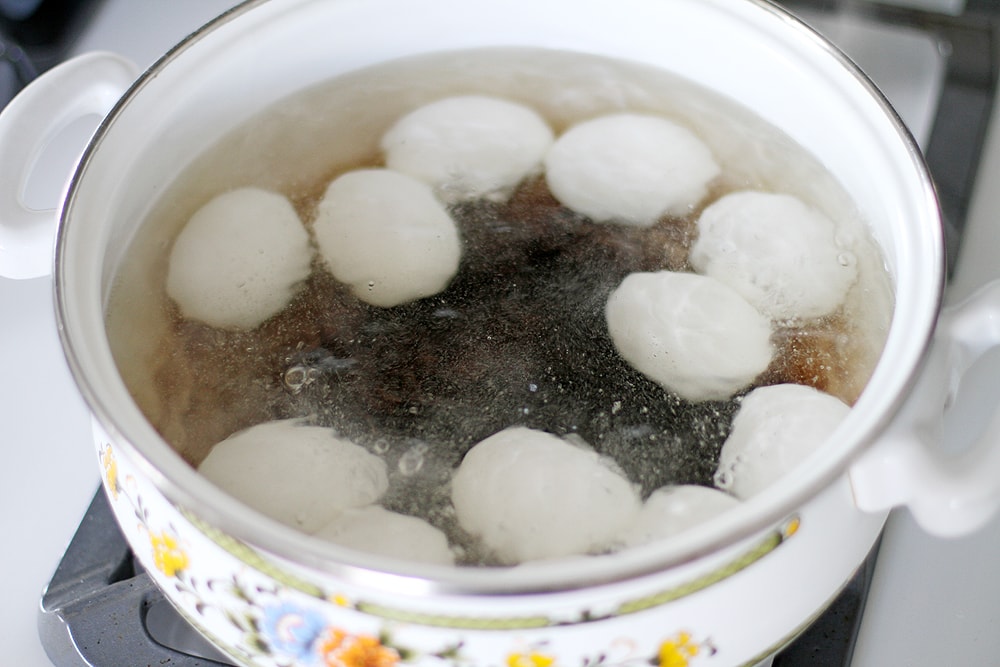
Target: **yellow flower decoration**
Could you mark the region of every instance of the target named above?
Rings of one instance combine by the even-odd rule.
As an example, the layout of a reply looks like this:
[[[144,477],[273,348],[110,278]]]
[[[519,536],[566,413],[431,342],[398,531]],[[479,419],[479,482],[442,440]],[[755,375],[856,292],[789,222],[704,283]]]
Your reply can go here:
[[[180,571],[185,569],[189,564],[189,559],[187,555],[179,546],[176,539],[171,535],[165,532],[158,534],[149,534],[153,552],[154,563],[161,572],[168,577],[174,577]]]
[[[401,658],[400,654],[394,649],[384,646],[378,638],[366,635],[353,636],[337,629],[330,629],[321,641],[319,649],[326,667],[393,667],[398,664]]]
[[[535,652],[526,654],[518,653],[509,655],[507,659],[507,667],[552,667],[556,662],[554,657],[549,656]]]
[[[659,667],[688,667],[690,659],[698,655],[700,648],[698,644],[692,641],[691,635],[686,632],[680,632],[674,637],[663,642],[660,647],[659,656]]]
[[[783,530],[783,538],[787,539],[796,534],[801,526],[801,520],[797,517],[793,517],[786,525]]]
[[[110,491],[113,498],[117,500],[118,492],[118,476],[117,463],[110,445],[107,445],[103,450],[101,458],[102,465],[107,486]]]

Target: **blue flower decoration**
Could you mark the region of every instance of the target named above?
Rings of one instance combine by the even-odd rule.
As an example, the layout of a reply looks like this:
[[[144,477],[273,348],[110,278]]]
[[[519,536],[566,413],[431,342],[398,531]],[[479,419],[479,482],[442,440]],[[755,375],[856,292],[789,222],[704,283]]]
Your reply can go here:
[[[292,657],[299,661],[304,661],[315,657],[313,645],[317,638],[328,626],[325,617],[316,611],[299,607],[288,602],[266,607],[261,627],[262,636],[272,651]]]

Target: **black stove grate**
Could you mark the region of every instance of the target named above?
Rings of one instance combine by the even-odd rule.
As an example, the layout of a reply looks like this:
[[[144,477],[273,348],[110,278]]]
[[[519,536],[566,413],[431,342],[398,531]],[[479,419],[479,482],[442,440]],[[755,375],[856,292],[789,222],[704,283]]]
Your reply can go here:
[[[129,545],[120,531],[103,491],[99,488],[42,597],[38,623],[40,639],[50,659],[56,667],[85,667],[111,665],[169,665],[173,667],[213,667],[229,664],[197,656],[167,646],[153,639],[147,623],[151,613],[176,613],[132,555]],[[205,641],[202,646],[192,646],[189,651],[201,648],[203,653],[216,653]]]

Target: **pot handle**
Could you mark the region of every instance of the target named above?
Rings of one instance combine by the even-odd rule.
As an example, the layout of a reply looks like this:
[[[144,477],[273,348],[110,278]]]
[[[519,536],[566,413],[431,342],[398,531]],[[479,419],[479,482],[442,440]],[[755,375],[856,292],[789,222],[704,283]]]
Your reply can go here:
[[[856,504],[861,510],[884,511],[896,506],[907,506],[918,523],[930,533],[941,536],[958,536],[977,530],[991,518],[1000,504],[1000,408],[996,411],[969,446],[958,452],[949,452],[943,436],[944,416],[954,402],[962,378],[983,354],[1000,344],[1000,280],[981,288],[962,303],[947,309],[941,315],[929,353],[913,391],[885,435],[851,467],[849,474]]]
[[[133,63],[115,54],[104,52],[93,52],[76,57],[53,68],[33,81],[0,112],[0,213],[0,276],[18,279],[34,278],[51,273],[54,239],[58,210],[33,210],[25,202],[25,189],[40,156],[51,141],[75,121],[93,115],[106,116],[137,77],[139,70]]]

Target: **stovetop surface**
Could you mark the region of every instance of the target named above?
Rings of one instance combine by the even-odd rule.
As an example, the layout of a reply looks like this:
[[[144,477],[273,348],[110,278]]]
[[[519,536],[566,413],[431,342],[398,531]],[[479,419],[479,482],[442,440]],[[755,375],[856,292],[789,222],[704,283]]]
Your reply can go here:
[[[52,313],[50,279],[19,281],[0,280],[0,441],[4,457],[0,469],[0,543],[0,635],[7,639],[0,653],[0,664],[24,667],[50,667],[37,637],[36,618],[40,593],[54,570],[98,486],[97,467],[89,437],[89,416],[72,383],[61,354]],[[992,565],[1000,562],[1000,518],[972,537],[947,541],[924,536],[904,511],[891,515],[878,559],[853,663],[854,667],[965,665],[995,664],[1000,651],[1000,579]],[[879,82],[925,149],[929,141],[943,68],[939,43],[912,29],[888,29],[872,34],[852,16],[821,17],[822,27]],[[110,48],[146,66],[192,29],[234,4],[235,0],[105,0],[95,5],[96,15],[71,52]],[[976,190],[966,217],[962,250],[948,296],[950,302],[961,298],[989,279],[1000,277],[996,253],[1000,246],[1000,187],[1000,131],[1000,120],[995,121],[987,138]],[[991,355],[962,391],[965,404],[947,423],[949,434],[958,437],[968,424],[991,412],[997,392],[1000,353]],[[40,186],[40,198],[54,197],[59,183]],[[71,150],[51,157],[51,165],[72,159]],[[884,56],[891,48],[910,49],[907,56]]]

